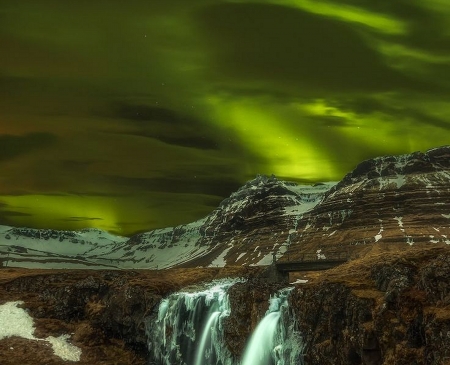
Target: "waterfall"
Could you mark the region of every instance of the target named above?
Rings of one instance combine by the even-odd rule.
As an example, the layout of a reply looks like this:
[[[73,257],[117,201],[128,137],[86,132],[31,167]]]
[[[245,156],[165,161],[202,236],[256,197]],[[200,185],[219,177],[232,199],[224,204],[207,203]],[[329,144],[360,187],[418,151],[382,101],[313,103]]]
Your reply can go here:
[[[243,356],[242,365],[292,365],[303,364],[303,341],[301,336],[295,329],[296,326],[290,315],[287,299],[292,288],[284,288],[270,298],[268,311],[256,328],[250,339]]]
[[[301,335],[296,331],[296,324],[289,311],[288,298],[292,288],[286,288],[279,291],[270,297],[269,308],[264,317],[257,326],[246,347],[241,362],[234,358],[227,347],[222,326],[222,320],[231,314],[228,298],[228,289],[242,279],[228,279],[204,284],[202,288],[192,287],[170,295],[161,301],[158,310],[157,317],[149,318],[146,324],[149,350],[153,360],[148,364],[169,365],[296,365],[302,364],[303,343]]]
[[[149,341],[149,350],[157,364],[170,365],[232,365],[231,355],[224,344],[221,323],[223,318],[229,315],[230,311],[227,293],[228,288],[241,279],[229,279],[221,281],[214,281],[202,289],[196,288],[186,289],[181,292],[177,292],[162,300],[159,307],[156,321],[147,321],[147,334]]]

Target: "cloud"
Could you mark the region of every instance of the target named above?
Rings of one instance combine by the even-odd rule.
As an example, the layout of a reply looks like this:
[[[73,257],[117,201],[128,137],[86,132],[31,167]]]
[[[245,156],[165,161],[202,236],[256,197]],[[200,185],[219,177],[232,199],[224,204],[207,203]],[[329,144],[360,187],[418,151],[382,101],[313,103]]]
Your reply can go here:
[[[356,31],[346,23],[300,10],[282,6],[251,3],[253,4],[221,4],[206,8],[198,14],[197,20],[201,24],[208,39],[212,57],[216,67],[216,77],[231,77],[236,80],[256,80],[299,87],[304,92],[306,86],[309,92],[332,90],[348,91],[357,90],[382,90],[400,87],[416,87],[416,83],[385,64],[379,53]]]
[[[192,122],[192,119],[188,118],[184,116],[181,116],[174,111],[166,108],[160,107],[153,107],[145,105],[139,104],[134,104],[126,103],[122,102],[115,106],[116,111],[115,113],[117,117],[138,122],[148,123],[149,122],[158,122],[166,124],[175,124],[177,125]]]
[[[450,130],[450,123],[446,117],[440,117],[430,114],[425,107],[430,100],[422,100],[419,102],[410,101],[404,96],[399,97],[393,96],[384,100],[376,97],[377,96],[356,96],[352,98],[331,101],[330,104],[335,106],[339,109],[347,112],[351,112],[361,116],[373,115],[382,113],[399,122],[401,120],[409,120],[419,127],[422,125],[431,126],[445,130]],[[411,94],[410,99],[415,100]],[[446,110],[450,109],[449,105]]]
[[[58,138],[54,134],[50,133],[30,133],[21,136],[9,135],[4,134],[0,136],[0,162],[14,158],[18,156],[26,154],[38,149],[47,148],[54,144]]]
[[[93,221],[99,221],[103,220],[103,218],[95,217],[68,217],[70,218],[60,219],[63,221],[72,222],[76,222]]]
[[[26,213],[22,211],[16,210],[11,207],[11,205],[4,202],[0,202],[0,224],[7,225],[11,225],[14,220],[14,219],[21,218],[29,218],[33,217],[33,214]]]
[[[105,176],[105,179],[121,189],[150,192],[161,192],[183,194],[187,195],[192,194],[200,194],[224,197],[228,196],[231,192],[237,190],[242,184],[237,177],[229,176],[216,177],[210,176],[205,178],[201,177],[188,177],[181,174],[176,176],[132,178],[124,176]]]
[[[142,104],[135,104],[122,102],[114,106],[113,116],[120,119],[124,119],[131,122],[133,126],[126,126],[122,131],[118,131],[118,133],[150,138],[157,140],[170,145],[206,150],[211,150],[218,149],[218,138],[217,133],[213,130],[203,121],[199,119],[167,108],[150,106]]]

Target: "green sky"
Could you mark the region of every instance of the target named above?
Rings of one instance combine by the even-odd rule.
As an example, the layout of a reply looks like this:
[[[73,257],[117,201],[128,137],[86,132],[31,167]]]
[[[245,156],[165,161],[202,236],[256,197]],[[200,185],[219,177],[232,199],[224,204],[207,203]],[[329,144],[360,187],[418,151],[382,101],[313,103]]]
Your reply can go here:
[[[3,0],[0,8],[0,224],[65,229],[96,227],[125,235],[144,230],[190,222],[207,214],[225,197],[259,172],[301,182],[337,181],[364,159],[381,155],[407,153],[450,143],[450,3],[446,0],[352,0],[328,1],[306,0],[161,0],[117,1]]]

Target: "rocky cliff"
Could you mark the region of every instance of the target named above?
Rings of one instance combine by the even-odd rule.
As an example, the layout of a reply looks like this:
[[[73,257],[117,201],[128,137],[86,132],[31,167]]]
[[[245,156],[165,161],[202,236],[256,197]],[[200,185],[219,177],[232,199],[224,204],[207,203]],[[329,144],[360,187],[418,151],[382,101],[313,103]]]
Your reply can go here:
[[[81,358],[75,364],[86,365],[98,364],[137,365],[147,363],[147,338],[145,330],[145,320],[154,314],[162,298],[175,291],[187,286],[226,277],[255,277],[259,272],[260,268],[231,268],[187,269],[156,271],[131,271],[71,270],[41,270],[7,269],[0,270],[0,364],[5,365],[59,365],[66,362],[56,355],[44,340],[48,337],[69,336],[71,344],[81,349]],[[21,337],[17,335],[5,336],[5,328],[15,326],[15,322],[25,325],[24,321],[9,311],[5,313],[1,309],[3,303],[20,301],[19,307],[24,308],[33,321],[33,339]]]
[[[379,253],[329,271],[312,285],[303,285],[293,292],[291,299],[291,305],[306,343],[306,364],[317,364],[383,365],[392,364],[450,364],[450,288],[448,280],[450,273],[450,257],[448,248],[423,248],[388,254],[389,250],[380,250]]]

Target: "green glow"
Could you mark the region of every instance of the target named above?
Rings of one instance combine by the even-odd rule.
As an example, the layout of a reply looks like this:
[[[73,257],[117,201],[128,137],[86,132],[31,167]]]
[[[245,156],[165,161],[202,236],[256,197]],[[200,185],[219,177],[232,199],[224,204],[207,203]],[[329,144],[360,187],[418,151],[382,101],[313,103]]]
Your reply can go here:
[[[382,41],[377,41],[377,47],[379,51],[385,58],[387,63],[391,65],[391,67],[407,73],[419,75],[423,77],[427,77],[433,73],[433,68],[440,65],[445,66],[450,63],[450,54],[441,54],[443,53],[436,54],[422,49],[410,47],[404,45]]]
[[[385,154],[407,153],[449,143],[450,3],[446,0],[415,1],[400,10],[398,4],[324,0],[189,0],[113,2],[59,2],[55,0],[4,0],[1,7],[0,38],[4,55],[0,61],[0,220],[9,224],[70,229],[97,227],[121,234],[190,222],[202,217],[216,207],[220,200],[258,173],[273,174],[286,179],[311,181],[339,180],[361,160]],[[30,135],[40,133],[47,137],[34,140],[34,145],[27,144]],[[130,109],[125,115],[119,111],[122,104]]]
[[[118,219],[118,210],[111,198],[74,196],[68,195],[31,195],[11,196],[1,196],[0,199],[9,206],[18,208],[17,210],[21,213],[31,215],[27,216],[18,215],[11,217],[13,221],[20,225],[30,225],[36,227],[61,229],[69,227],[72,229],[93,228],[98,228],[113,232],[120,232],[122,228],[117,225]]]
[[[340,20],[351,23],[355,23],[372,29],[378,32],[387,34],[398,35],[407,33],[408,29],[407,24],[392,16],[367,10],[361,7],[352,6],[328,1],[304,0],[266,0],[265,3],[270,3],[276,5],[282,5],[300,9],[316,14],[334,18]],[[236,2],[243,3],[254,2],[259,3],[262,1],[230,0],[230,2]]]
[[[110,197],[69,195],[43,195],[35,194],[15,196],[11,195],[0,195],[0,201],[7,205],[0,210],[14,211],[14,214],[10,215],[8,224],[19,226],[43,228],[77,230],[87,228],[99,228],[120,235],[127,236],[140,231],[148,231],[149,227],[158,228],[173,226],[194,221],[204,216],[217,206],[221,199],[220,197],[197,194],[162,193],[143,193],[139,196]],[[176,214],[174,214],[174,206],[176,206]]]
[[[265,173],[297,179],[304,179],[314,181],[321,179],[331,180],[337,176],[336,172],[331,164],[327,162],[326,154],[311,141],[306,131],[297,133],[292,131],[292,126],[268,106],[262,107],[261,103],[248,100],[229,100],[218,97],[209,97],[208,102],[213,111],[211,119],[224,126],[231,127],[246,146],[265,161]]]
[[[300,109],[304,110],[307,114],[315,116],[338,117],[347,121],[347,124],[339,128],[339,134],[349,141],[358,141],[368,149],[379,150],[386,151],[379,154],[399,154],[417,151],[423,151],[438,145],[448,143],[447,136],[442,134],[442,128],[424,123],[420,124],[406,114],[402,117],[395,116],[378,111],[367,114],[362,114],[351,111],[343,110],[322,99],[318,99],[312,102],[296,106]],[[372,97],[381,99],[388,97],[387,102],[392,103],[393,95],[380,95]],[[450,110],[450,106],[447,102],[440,105],[441,110]],[[349,146],[346,148],[353,148]]]

